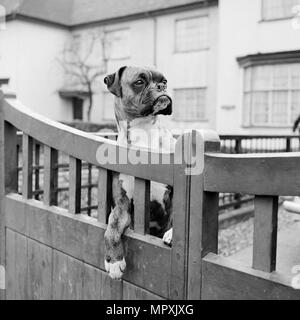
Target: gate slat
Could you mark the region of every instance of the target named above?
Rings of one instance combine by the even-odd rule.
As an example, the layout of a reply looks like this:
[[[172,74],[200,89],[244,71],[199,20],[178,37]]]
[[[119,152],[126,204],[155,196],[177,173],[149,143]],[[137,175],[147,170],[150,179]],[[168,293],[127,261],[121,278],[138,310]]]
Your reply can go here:
[[[277,196],[271,197],[266,197],[256,196],[254,201],[255,205],[254,229],[254,233],[253,254],[253,268],[259,270],[267,272],[273,272],[276,268],[276,259],[277,237],[277,228],[278,198]]]
[[[35,145],[35,164],[36,168],[34,172],[35,176],[35,191],[40,189],[40,171],[39,167],[40,163],[40,145],[36,140]],[[36,194],[35,197],[36,200],[40,199],[39,198],[39,194]]]
[[[173,300],[184,300],[187,296],[187,278],[188,238],[189,206],[189,191],[190,175],[186,170],[191,159],[191,134],[186,134],[178,139],[175,150],[175,164],[173,168],[174,172],[174,184],[173,207],[173,234],[172,241],[171,264],[171,285],[169,298]],[[182,162],[186,160],[186,164]]]
[[[80,213],[81,209],[81,166],[82,168],[81,160],[75,158],[70,156],[70,161],[69,182],[69,212],[75,214],[76,214]]]
[[[32,176],[33,172],[32,168],[33,162],[33,139],[24,133],[23,136],[23,142],[22,146],[23,154],[23,170],[22,193],[24,198],[28,199],[32,198],[32,181],[33,177]]]
[[[99,168],[98,171],[99,172],[98,177],[98,221],[105,224],[107,223],[107,219],[110,213],[112,205],[112,172],[108,170],[103,168]]]
[[[44,203],[49,206],[53,205],[57,205],[57,197],[58,175],[58,151],[50,147],[45,145],[44,148]]]
[[[134,229],[136,233],[143,234],[149,234],[150,210],[150,181],[137,178],[135,178],[134,197]]]

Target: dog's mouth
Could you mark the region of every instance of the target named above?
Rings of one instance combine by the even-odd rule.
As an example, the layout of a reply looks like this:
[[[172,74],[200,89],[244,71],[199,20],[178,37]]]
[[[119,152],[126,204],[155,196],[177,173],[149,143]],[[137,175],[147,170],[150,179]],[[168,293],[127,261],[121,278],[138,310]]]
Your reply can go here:
[[[161,114],[164,115],[171,115],[172,113],[172,101],[170,97],[166,95],[162,95],[155,100],[152,107],[153,111],[152,114],[155,115]]]

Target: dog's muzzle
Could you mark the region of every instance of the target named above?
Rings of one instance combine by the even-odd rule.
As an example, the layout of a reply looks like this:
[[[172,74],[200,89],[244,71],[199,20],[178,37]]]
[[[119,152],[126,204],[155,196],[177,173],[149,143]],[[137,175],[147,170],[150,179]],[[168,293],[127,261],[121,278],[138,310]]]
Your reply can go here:
[[[153,104],[153,115],[163,114],[164,115],[171,115],[172,113],[172,101],[170,97],[166,95],[162,95],[155,100]]]

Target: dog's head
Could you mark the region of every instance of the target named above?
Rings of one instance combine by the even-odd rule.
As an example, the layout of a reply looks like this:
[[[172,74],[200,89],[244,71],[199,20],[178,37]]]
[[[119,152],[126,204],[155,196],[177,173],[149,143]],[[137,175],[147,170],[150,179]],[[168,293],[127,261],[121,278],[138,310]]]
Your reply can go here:
[[[167,87],[167,80],[161,73],[155,70],[137,67],[122,67],[115,73],[105,77],[104,82],[111,93],[115,95],[117,100],[116,107],[117,108],[116,113],[123,115],[122,118],[132,119],[144,117],[152,115],[154,116],[159,115],[172,115],[172,101],[166,91]]]

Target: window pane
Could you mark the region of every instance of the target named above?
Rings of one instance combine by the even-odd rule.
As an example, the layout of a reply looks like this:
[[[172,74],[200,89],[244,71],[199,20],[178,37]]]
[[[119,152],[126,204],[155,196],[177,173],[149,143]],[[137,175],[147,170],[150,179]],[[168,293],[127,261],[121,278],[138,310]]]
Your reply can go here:
[[[276,19],[292,17],[293,15],[293,7],[300,4],[300,0],[263,0],[263,14],[262,12],[263,19],[267,20],[272,19]]]
[[[291,88],[294,89],[300,89],[300,64],[293,64],[290,66],[291,80]]]
[[[272,97],[272,120],[271,120],[273,124],[287,124],[288,122],[288,92],[286,91],[274,91]]]
[[[273,67],[274,68],[273,79],[273,89],[287,89],[288,87],[289,68],[289,66],[287,65],[278,65]]]
[[[243,125],[247,126],[251,124],[250,120],[251,108],[251,93],[245,93],[244,96],[244,100],[243,117]]]
[[[198,89],[178,89],[174,90],[174,99],[175,103],[174,108],[174,119],[184,121],[187,120],[198,120],[205,119],[206,97],[206,89],[196,88]]]
[[[297,118],[300,114],[300,91],[292,91],[291,102],[291,123],[293,123]]]
[[[202,49],[208,47],[208,17],[198,17],[194,18],[183,19],[176,21],[176,42],[175,47],[176,51],[189,51]]]
[[[268,123],[268,110],[269,112],[268,103],[268,93],[266,92],[256,92],[252,94],[252,117],[254,124],[264,124]]]
[[[107,54],[109,59],[121,59],[130,57],[130,30],[128,29],[122,29],[124,30],[119,30],[107,32],[106,35],[106,41],[105,46],[106,44]]]
[[[251,80],[252,68],[247,68],[245,69],[244,80],[244,84],[245,88],[244,91],[250,91],[251,89]]]
[[[114,98],[112,94],[108,92],[104,92],[104,106],[103,119],[106,120],[113,120],[115,119],[114,106]]]
[[[253,89],[254,91],[261,90],[269,90],[271,89],[272,81],[272,66],[257,66],[259,67],[254,67],[252,70],[253,74],[252,75]]]

